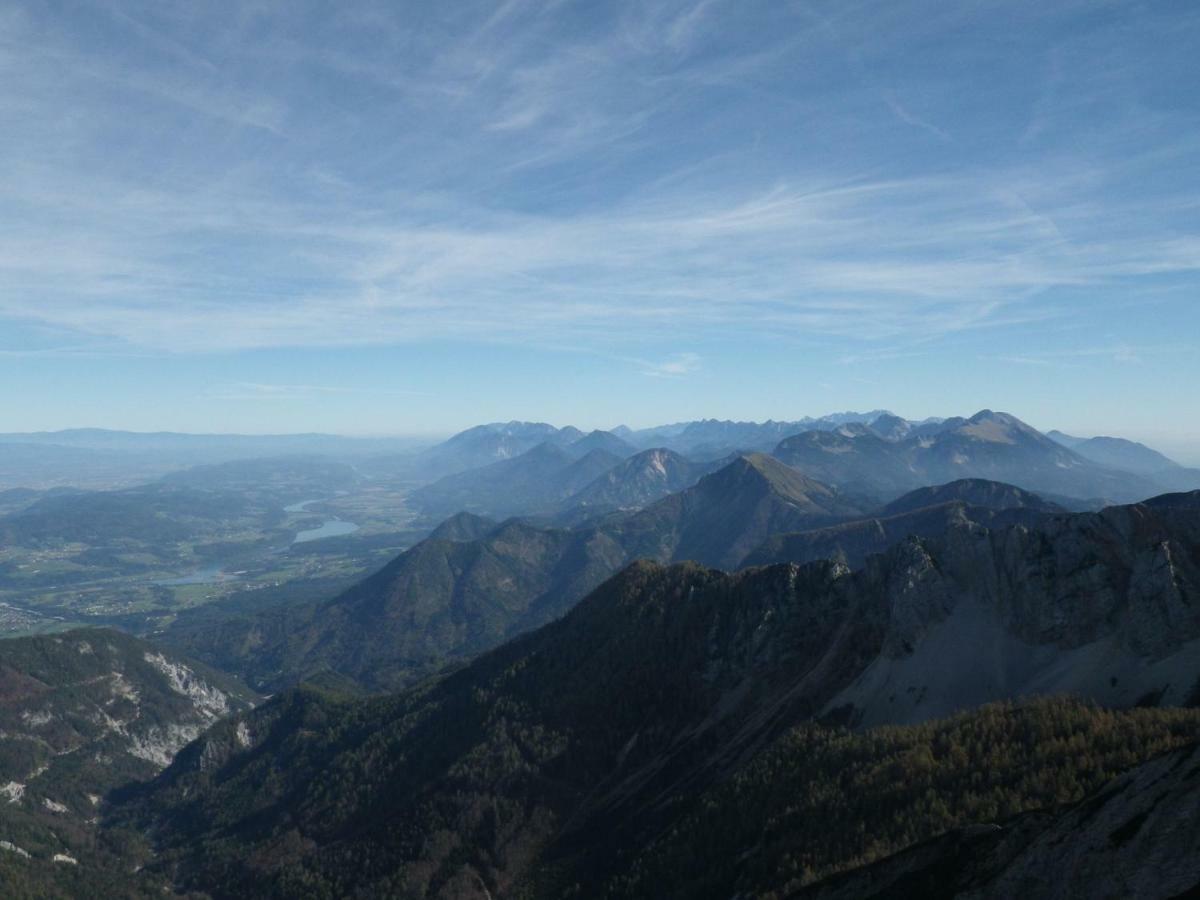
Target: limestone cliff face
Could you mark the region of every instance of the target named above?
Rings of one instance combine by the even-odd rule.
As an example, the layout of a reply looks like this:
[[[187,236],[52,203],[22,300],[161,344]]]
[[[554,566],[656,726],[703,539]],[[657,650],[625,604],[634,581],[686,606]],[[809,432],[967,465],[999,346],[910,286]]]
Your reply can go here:
[[[888,621],[880,655],[832,704],[860,725],[918,721],[993,700],[1063,691],[1080,694],[1115,707],[1140,703],[1182,704],[1200,680],[1200,514],[1186,505],[1140,504],[1089,514],[1055,515],[1035,527],[1020,525],[994,531],[967,521],[935,540],[908,539],[869,563],[852,581],[864,609],[873,597],[883,597]]]
[[[1131,652],[1159,656],[1200,635],[1200,570],[1197,565],[1200,529],[1194,512],[1137,505],[1107,509],[1099,513],[1053,517],[1037,529],[1010,529],[993,539],[999,601],[1007,623],[1026,640],[1076,646],[1109,633],[1118,635]]]
[[[102,629],[81,629],[58,634],[0,641],[0,794],[8,812],[41,810],[61,819],[85,820],[94,817],[102,796],[115,786],[134,779],[150,777],[169,764],[177,752],[219,719],[250,707],[252,696],[226,679],[126,635]]]

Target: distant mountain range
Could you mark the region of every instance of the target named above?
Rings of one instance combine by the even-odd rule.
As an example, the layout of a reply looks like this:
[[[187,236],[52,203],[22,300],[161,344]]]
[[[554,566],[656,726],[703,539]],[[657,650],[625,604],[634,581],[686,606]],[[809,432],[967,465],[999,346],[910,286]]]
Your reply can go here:
[[[446,476],[413,492],[410,501],[427,514],[440,519],[461,510],[501,517],[534,513],[553,513],[566,501],[622,462],[623,457],[597,445],[605,442],[583,438],[578,443],[564,446],[555,443],[544,442],[519,455],[478,468]],[[580,448],[583,452],[574,452],[584,441],[593,444],[592,449]]]
[[[1137,473],[1148,477],[1156,483],[1173,490],[1193,490],[1200,486],[1200,469],[1183,467],[1160,453],[1142,444],[1120,438],[1108,437],[1078,438],[1056,431],[1050,431],[1046,435],[1064,446],[1069,447],[1081,456],[1096,463],[1114,469]]]
[[[1163,491],[1200,488],[1200,470],[1184,468],[1145,446],[1117,438],[1075,438],[1057,431],[1044,436],[1009,415],[984,411],[972,417],[910,421],[884,410],[758,423],[707,419],[634,430],[624,427],[585,434],[575,427],[516,421],[475,426],[435,445],[418,438],[350,438],[320,434],[278,435],[207,435],[125,432],[90,429],[0,435],[0,487],[108,487],[147,481],[185,467],[272,457],[309,456],[353,463],[359,476],[422,484],[516,458],[541,445],[556,447],[578,459],[594,449],[624,460],[645,449],[669,450],[694,463],[707,464],[744,452],[772,452],[793,465],[809,466],[805,474],[841,486],[853,480],[866,489],[897,494],[918,486],[969,477],[1009,481],[1025,488],[1087,500],[1131,501]],[[428,494],[430,515],[440,515],[464,497],[469,480],[446,485]],[[516,501],[493,489],[491,496],[498,508],[515,509]],[[855,457],[837,464],[820,456],[846,452],[851,446]],[[544,506],[554,497],[531,496]],[[1072,453],[1054,455],[1063,446]]]
[[[561,616],[605,579],[635,560],[695,561],[732,571],[743,566],[833,559],[871,571],[874,556],[911,544],[912,564],[947,574],[949,563],[930,562],[931,545],[976,534],[1004,534],[1010,542],[1047,521],[1106,524],[1123,514],[1120,509],[1159,509],[1167,498],[1143,507],[1115,508],[1091,519],[1067,514],[1059,506],[1012,486],[975,479],[916,491],[875,511],[865,511],[852,500],[761,453],[740,457],[688,488],[632,513],[611,515],[573,528],[546,527],[513,519],[502,524],[477,516],[454,516],[426,540],[347,593],[323,603],[296,604],[247,618],[169,631],[163,638],[210,664],[243,675],[262,690],[276,690],[304,677],[376,690],[397,688]],[[846,701],[872,722],[877,699],[867,684]],[[962,638],[946,637],[951,649],[971,646],[978,623],[967,620]],[[1015,551],[980,544],[969,564],[982,572],[984,549],[1000,558]],[[1120,691],[1151,690],[1143,675],[1124,677]],[[1023,660],[1025,678],[1041,677],[1037,657]],[[1017,677],[1016,661],[996,660],[1004,679]],[[885,685],[898,676],[881,668],[879,677]],[[982,687],[975,703],[992,699]],[[1016,593],[1021,578],[1007,575]],[[947,698],[944,712],[959,708]]]
[[[120,431],[96,428],[82,428],[46,432],[0,433],[0,443],[136,454],[174,454],[183,459],[191,458],[211,462],[285,455],[357,455],[392,452],[418,447],[429,442],[421,438],[404,437],[360,438],[318,433],[266,435]]]
[[[585,440],[611,456],[593,456],[585,469],[577,460],[583,441],[575,429],[558,430],[546,424],[515,423],[471,429],[422,455],[434,471],[449,459],[460,473],[415,491],[412,501],[432,517],[439,518],[463,509],[491,515],[564,515],[578,522],[580,507],[593,511],[643,505],[690,484],[716,464],[743,452],[768,452],[804,474],[873,505],[920,487],[971,478],[999,481],[1078,503],[1130,502],[1170,490],[1200,488],[1200,470],[1187,469],[1140,445],[1103,439],[1084,441],[1046,436],[1009,414],[983,410],[971,417],[911,422],[883,411],[786,422],[749,423],[706,420],[638,431],[594,432]],[[632,456],[633,447],[648,444],[653,457]],[[580,485],[584,474],[595,476],[595,484]],[[636,459],[618,468],[616,457]]]
[[[786,463],[837,486],[858,485],[884,494],[965,478],[983,478],[1015,484],[1025,489],[1081,497],[1103,497],[1119,501],[1142,499],[1167,487],[1138,474],[1107,469],[1055,442],[1011,415],[984,410],[968,419],[952,419],[918,428],[898,440],[885,440],[865,426],[845,426],[832,432],[808,432],[783,440],[773,452]]]
[[[388,467],[396,467],[395,459],[408,460],[416,450],[431,441],[411,438],[355,438],[318,434],[276,435],[240,435],[124,432],[101,429],[75,429],[62,431],[0,434],[0,487],[46,487],[107,488],[144,484],[185,468],[252,459],[292,456],[314,457],[318,456],[359,461],[374,457],[393,460]]]

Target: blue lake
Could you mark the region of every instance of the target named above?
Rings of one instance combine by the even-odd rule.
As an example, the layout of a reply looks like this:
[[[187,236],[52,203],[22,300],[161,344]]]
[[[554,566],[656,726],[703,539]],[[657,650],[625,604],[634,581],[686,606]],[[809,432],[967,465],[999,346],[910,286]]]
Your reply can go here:
[[[351,522],[334,517],[325,521],[320,527],[299,531],[293,540],[292,544],[305,543],[325,538],[347,535],[358,530],[359,526]],[[298,502],[284,507],[284,511],[290,513],[302,512],[310,505],[321,501],[317,499]]]
[[[295,544],[308,542],[324,538],[347,535],[358,530],[359,526],[355,523],[339,519],[332,519],[325,522],[319,527],[298,532],[292,543]]]

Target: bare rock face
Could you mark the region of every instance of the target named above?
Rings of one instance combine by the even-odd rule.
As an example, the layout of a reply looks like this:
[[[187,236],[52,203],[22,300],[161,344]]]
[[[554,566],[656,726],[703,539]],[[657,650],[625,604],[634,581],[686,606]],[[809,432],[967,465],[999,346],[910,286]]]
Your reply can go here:
[[[925,545],[916,539],[900,544],[889,557],[890,565],[883,589],[890,621],[887,636],[882,649],[883,655],[895,658],[909,655],[931,625],[944,619],[953,607],[954,600],[950,592],[951,585],[942,575]]]
[[[1101,513],[1054,517],[1039,529],[1010,529],[997,544],[999,586],[1006,619],[1014,630],[1033,642],[1053,641],[1066,647],[1077,646],[1115,629],[1134,653],[1159,656],[1200,634],[1200,572],[1197,567],[1196,550],[1200,534],[1195,515],[1137,505],[1105,509]]]
[[[1067,691],[1112,706],[1185,703],[1200,680],[1200,516],[1183,501],[1170,504],[1141,504],[1091,513],[1050,516],[1037,526],[1019,525],[993,531],[966,520],[937,539],[908,539],[855,575],[852,590],[865,610],[872,596],[884,596],[888,623],[881,653],[828,707],[861,726],[922,721],[995,700]]]
[[[251,695],[222,677],[166,654],[133,637],[106,630],[83,629],[53,635],[0,641],[0,800],[11,807],[85,819],[93,815],[97,800],[111,788],[130,780],[149,777],[167,766],[181,748],[222,717],[251,706]]]
[[[1066,810],[1026,814],[1002,825],[960,830],[902,852],[877,863],[812,885],[793,895],[798,900],[842,900],[904,896],[980,900],[1020,897],[1030,900],[1109,900],[1157,900],[1196,895],[1200,882],[1200,745],[1193,745],[1144,764],[1115,779],[1098,792]]]

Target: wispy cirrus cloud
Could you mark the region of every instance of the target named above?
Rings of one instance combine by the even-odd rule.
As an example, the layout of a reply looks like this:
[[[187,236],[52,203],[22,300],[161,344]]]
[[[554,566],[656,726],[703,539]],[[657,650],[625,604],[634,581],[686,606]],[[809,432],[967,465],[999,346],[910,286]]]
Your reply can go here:
[[[1182,354],[1187,355],[1195,354],[1195,347],[1187,344],[1132,345],[1123,341],[1099,346],[1078,347],[1035,353],[990,356],[996,360],[1022,365],[1064,368],[1076,368],[1089,362],[1108,366],[1112,364],[1141,365],[1147,357],[1168,358]]]
[[[253,382],[233,382],[215,385],[205,391],[203,397],[209,399],[232,401],[279,401],[310,400],[316,397],[352,393],[349,389],[328,386],[295,384],[273,384]]]
[[[927,3],[831,5],[816,17],[770,4],[731,5],[706,0],[601,10],[580,19],[567,6],[520,2],[428,8],[416,21],[384,4],[363,4],[335,12],[253,6],[228,17],[168,4],[84,5],[76,22],[42,22],[37,7],[19,7],[0,23],[0,125],[11,138],[0,151],[8,176],[0,186],[0,319],[36,322],[66,334],[159,353],[464,340],[621,343],[630,333],[682,342],[716,335],[836,340],[850,359],[873,358],[969,332],[1074,317],[1096,296],[1197,276],[1200,249],[1193,219],[1200,187],[1188,174],[1200,147],[1165,116],[1121,91],[1147,74],[1119,28],[1029,47],[1048,82],[1029,100],[993,101],[995,123],[979,121],[973,71],[961,86],[903,68],[909,49],[970,31],[996,12],[988,3],[965,11]],[[1055,141],[1055,124],[1103,102],[1107,115],[1090,119],[1089,142]],[[1027,29],[1071,11],[1030,2],[1006,8]],[[1146,40],[1189,26],[1195,16],[1145,22]],[[1115,82],[1085,65],[1095,55],[1120,63],[1125,81]],[[988,60],[990,83],[1003,85],[1003,61]],[[1152,173],[1166,163],[1179,177],[1160,185]]]
[[[231,382],[211,386],[203,393],[203,398],[212,400],[264,402],[275,401],[310,401],[320,398],[328,398],[346,395],[365,394],[375,396],[422,396],[427,392],[414,390],[381,389],[302,384],[287,384],[252,382]]]
[[[300,204],[248,202],[233,210],[210,198],[145,194],[123,202],[119,186],[69,202],[79,219],[26,233],[0,252],[0,312],[62,328],[115,338],[135,346],[197,351],[278,346],[400,342],[445,337],[558,339],[582,333],[602,335],[632,327],[685,336],[718,327],[745,333],[821,334],[866,339],[925,338],[1055,314],[1042,295],[1053,288],[1104,287],[1142,275],[1187,274],[1200,269],[1200,240],[1118,241],[1108,236],[1066,242],[1045,234],[1040,216],[1012,210],[997,194],[960,178],[858,184],[849,188],[776,188],[755,197],[726,196],[698,202],[674,195],[616,209],[556,216],[503,214],[456,204],[441,225],[374,221],[359,210],[341,210],[340,220]],[[227,267],[199,251],[208,240],[233,258]],[[1053,214],[1078,230],[1083,218],[1067,208]],[[236,246],[239,236],[256,245],[252,254]],[[190,241],[200,246],[179,256]]]

